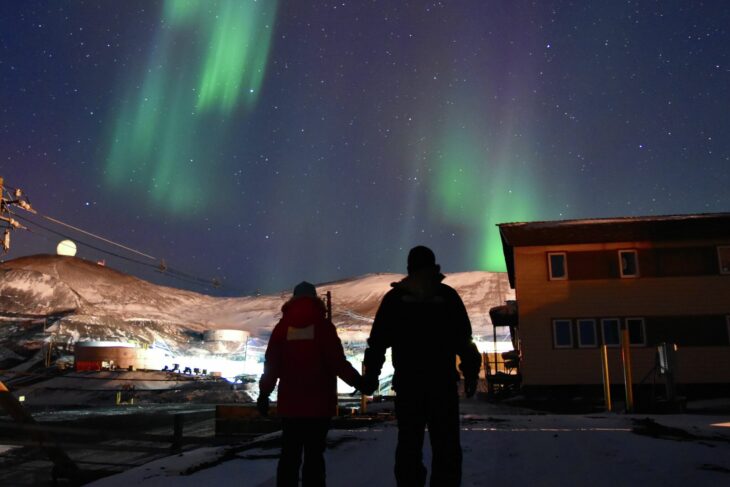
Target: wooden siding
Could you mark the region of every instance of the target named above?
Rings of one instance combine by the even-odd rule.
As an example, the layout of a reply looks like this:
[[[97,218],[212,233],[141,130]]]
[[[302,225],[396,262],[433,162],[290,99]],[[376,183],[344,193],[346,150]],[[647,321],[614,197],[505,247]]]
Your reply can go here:
[[[730,275],[721,275],[717,269],[717,258],[714,254],[716,274],[712,275],[694,275],[659,277],[661,269],[645,275],[641,255],[649,249],[652,255],[669,255],[675,266],[681,264],[681,255],[689,248],[714,249],[718,245],[729,245],[728,240],[688,242],[658,245],[647,242],[627,242],[562,246],[518,247],[514,249],[516,290],[516,297],[519,307],[519,328],[523,357],[521,369],[524,385],[597,384],[601,382],[599,348],[554,349],[551,320],[558,318],[644,317],[652,324],[656,318],[689,316],[730,315]],[[679,352],[679,381],[689,383],[730,383],[730,347],[721,342],[721,346],[696,347],[689,344],[681,346]],[[640,277],[635,279],[575,279],[575,269],[570,267],[571,253],[613,254],[615,260],[605,259],[604,269],[614,265],[618,276],[618,249],[637,249],[640,253]],[[631,347],[635,381],[639,381],[654,367],[655,347]],[[569,252],[568,280],[558,281],[548,279],[546,252]],[[612,383],[621,384],[622,378],[619,348],[609,348]],[[696,269],[707,265],[709,253],[700,253],[695,263],[688,262],[688,269]],[[680,326],[668,319],[669,326]]]
[[[690,346],[700,347],[707,346],[730,345],[730,332],[727,317],[723,315],[708,315],[704,316],[678,316],[646,317],[647,342],[650,346],[665,342],[671,342],[683,347]]]
[[[645,277],[673,277],[715,275],[719,274],[719,264],[716,247],[703,246],[705,247],[661,248],[642,249],[638,251],[639,275]],[[575,280],[606,279],[617,279],[621,278],[619,266],[618,250],[593,250],[591,251],[573,251],[567,253],[567,271],[570,279]]]

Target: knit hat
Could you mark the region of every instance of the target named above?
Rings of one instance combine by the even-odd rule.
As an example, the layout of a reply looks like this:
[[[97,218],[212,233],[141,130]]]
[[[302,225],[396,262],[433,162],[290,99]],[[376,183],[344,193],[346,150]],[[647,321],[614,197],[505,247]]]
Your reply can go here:
[[[306,296],[313,297],[317,297],[316,289],[314,285],[306,281],[303,281],[294,287],[293,294],[294,297]]]
[[[430,268],[435,268],[436,264],[435,255],[432,250],[424,246],[416,246],[410,250],[408,255],[407,266],[408,273],[411,274],[420,270]]]

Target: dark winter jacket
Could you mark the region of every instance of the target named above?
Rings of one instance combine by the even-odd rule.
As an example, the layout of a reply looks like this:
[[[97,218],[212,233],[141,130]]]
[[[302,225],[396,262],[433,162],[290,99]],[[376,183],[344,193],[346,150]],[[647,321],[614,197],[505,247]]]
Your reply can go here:
[[[462,372],[466,375],[477,376],[481,363],[481,356],[473,342],[471,326],[464,304],[456,291],[441,282],[444,278],[437,268],[415,273],[392,285],[392,289],[385,295],[377,312],[371,331],[365,356],[366,374],[379,376],[387,347],[392,347],[392,360],[394,368],[393,388],[397,391],[406,387],[451,387],[459,377],[456,367],[456,355],[460,356]]]
[[[318,298],[304,296],[291,299],[282,308],[283,316],[272,332],[265,356],[264,373],[260,380],[260,393],[267,396],[271,393],[279,379],[278,399],[277,404],[278,414],[283,417],[327,417],[335,415],[337,399],[337,376],[341,377],[345,382],[354,387],[358,384],[360,375],[345,358],[343,348],[335,327],[326,317],[324,304]]]

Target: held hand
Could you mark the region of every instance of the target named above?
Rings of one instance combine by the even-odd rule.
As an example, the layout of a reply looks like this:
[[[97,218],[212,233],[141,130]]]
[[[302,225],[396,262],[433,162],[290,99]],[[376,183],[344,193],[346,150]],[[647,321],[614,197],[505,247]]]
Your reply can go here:
[[[378,378],[371,375],[365,374],[362,378],[361,387],[359,388],[361,392],[365,395],[371,395],[377,390],[379,386],[379,382]]]
[[[267,417],[269,413],[269,400],[268,396],[259,396],[256,407],[261,416]]]
[[[363,379],[359,374],[354,384],[351,384],[354,389],[351,394],[360,394],[362,393],[363,385]]]

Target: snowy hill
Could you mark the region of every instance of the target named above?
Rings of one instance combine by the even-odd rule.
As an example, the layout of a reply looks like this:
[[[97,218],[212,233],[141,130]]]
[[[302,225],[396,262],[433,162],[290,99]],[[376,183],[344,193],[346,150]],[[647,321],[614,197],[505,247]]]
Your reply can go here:
[[[17,326],[22,317],[28,323],[29,318],[63,314],[52,330],[69,344],[79,340],[133,340],[143,343],[163,342],[175,352],[195,348],[202,332],[209,329],[228,328],[246,330],[255,338],[266,338],[279,318],[281,306],[290,297],[290,291],[271,295],[234,298],[217,298],[189,291],[156,285],[98,264],[73,257],[41,255],[16,259],[0,264],[0,315],[7,324],[0,323],[0,339],[6,347],[15,348],[20,344],[32,348],[44,339],[36,326]],[[356,278],[318,285],[319,293],[332,292],[333,318],[345,343],[364,343],[369,332],[371,323],[380,301],[392,282],[404,277],[396,274],[371,274]],[[466,272],[447,275],[445,282],[455,288],[463,298],[472,321],[475,335],[491,335],[488,309],[514,297],[504,273]]]

